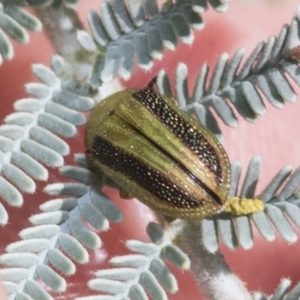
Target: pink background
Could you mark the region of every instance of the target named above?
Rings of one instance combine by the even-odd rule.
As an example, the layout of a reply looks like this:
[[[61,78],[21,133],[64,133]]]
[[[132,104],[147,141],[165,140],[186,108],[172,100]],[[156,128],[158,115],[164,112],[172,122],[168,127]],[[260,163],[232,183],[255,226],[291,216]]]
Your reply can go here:
[[[277,34],[284,23],[290,23],[295,11],[298,1],[294,0],[286,1],[248,1],[237,0],[231,2],[228,13],[221,15],[211,10],[203,15],[206,27],[201,32],[195,32],[195,41],[192,46],[180,44],[176,52],[166,51],[164,61],[156,61],[151,72],[146,73],[136,68],[135,73],[131,80],[124,84],[129,87],[143,87],[163,67],[173,76],[178,62],[187,63],[189,70],[189,85],[192,90],[195,78],[203,63],[207,62],[212,69],[218,57],[224,52],[232,55],[238,47],[245,47],[248,55],[258,42],[267,40],[270,35]],[[235,129],[228,128],[219,122],[225,136],[224,145],[231,161],[239,160],[245,167],[253,155],[261,155],[263,163],[263,168],[257,192],[262,190],[276,172],[288,163],[297,168],[300,162],[298,135],[300,129],[299,102],[288,104],[281,110],[276,109],[265,102],[268,112],[253,124],[239,118],[239,126]],[[270,295],[283,277],[291,278],[293,286],[299,281],[300,265],[299,242],[289,246],[279,235],[274,242],[268,243],[256,233],[254,248],[248,251],[240,249],[231,252],[221,244],[222,250],[233,271],[237,273],[251,291],[261,291]],[[86,282],[93,277],[94,270],[109,268],[108,261],[112,256],[128,253],[123,242],[129,239],[138,239],[149,241],[144,229],[149,221],[154,219],[149,209],[136,200],[128,201],[119,199],[117,191],[109,191],[115,202],[124,212],[125,219],[122,224],[112,224],[109,231],[99,234],[104,245],[99,251],[89,251],[90,263],[83,266],[77,265],[78,269],[76,274],[67,278],[68,286],[67,292],[55,295],[54,299],[73,299],[77,296],[83,296],[93,293],[86,287]],[[13,102],[28,95],[24,91],[24,83],[37,81],[31,71],[31,64],[38,63],[48,65],[54,51],[43,33],[32,33],[30,45],[20,45],[14,42],[16,57],[11,61],[5,61],[0,68],[0,111],[1,121],[8,114],[13,112]],[[29,226],[28,217],[39,212],[39,205],[51,197],[43,193],[44,183],[40,183],[34,195],[24,195],[24,204],[22,209],[9,207],[5,204],[10,216],[9,223],[1,231],[0,253],[4,252],[5,248],[9,243],[19,240],[18,233],[22,229]],[[168,294],[170,300],[190,299],[188,300],[204,299],[189,273],[170,267],[178,279],[179,291],[175,295]],[[83,138],[85,129],[81,127],[77,136],[71,140],[73,154],[84,151]],[[81,19],[86,23],[84,16],[91,6],[97,9],[99,5],[98,1],[81,1],[79,8]],[[49,184],[67,180],[59,176],[57,170],[50,170]],[[73,155],[65,158],[66,164],[73,164]],[[299,88],[292,84],[298,93]],[[295,229],[299,235],[299,230]]]

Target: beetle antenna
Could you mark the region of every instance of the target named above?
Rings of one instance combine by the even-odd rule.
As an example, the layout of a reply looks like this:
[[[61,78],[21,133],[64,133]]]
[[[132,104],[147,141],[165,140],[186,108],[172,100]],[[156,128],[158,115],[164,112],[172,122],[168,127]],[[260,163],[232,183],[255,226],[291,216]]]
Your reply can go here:
[[[157,76],[153,77],[153,79],[147,84],[146,88],[154,89],[153,88],[154,84],[156,84],[157,80]]]

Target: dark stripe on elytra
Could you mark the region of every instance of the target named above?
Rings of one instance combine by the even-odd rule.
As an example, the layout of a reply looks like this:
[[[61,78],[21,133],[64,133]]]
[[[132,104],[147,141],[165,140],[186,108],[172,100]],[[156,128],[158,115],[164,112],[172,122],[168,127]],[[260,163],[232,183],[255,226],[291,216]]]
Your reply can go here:
[[[204,201],[199,201],[191,197],[184,191],[162,175],[160,172],[146,165],[139,159],[127,153],[121,149],[116,147],[111,143],[105,139],[96,135],[92,145],[91,155],[97,159],[102,164],[108,167],[114,171],[122,174],[129,179],[137,183],[142,188],[153,194],[167,204],[177,208],[193,209],[205,205]]]
[[[191,125],[184,120],[175,110],[170,107],[164,99],[154,90],[149,88],[145,88],[133,94],[133,97],[139,101],[165,124],[184,144],[196,154],[202,162],[204,162],[213,173],[218,183],[221,183],[222,179],[222,168],[215,150],[210,144],[206,138]]]
[[[203,182],[197,177],[186,167],[181,163],[178,161],[174,160],[174,158],[163,148],[158,145],[155,146],[166,156],[171,160],[184,172],[190,177],[214,200],[219,204],[221,205],[223,204],[218,194],[217,194],[213,191]]]

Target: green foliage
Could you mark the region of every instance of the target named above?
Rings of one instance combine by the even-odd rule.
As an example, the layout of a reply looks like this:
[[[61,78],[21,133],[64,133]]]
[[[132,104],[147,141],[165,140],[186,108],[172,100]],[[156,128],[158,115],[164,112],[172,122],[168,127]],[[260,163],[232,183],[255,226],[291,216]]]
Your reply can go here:
[[[216,11],[225,11],[228,5],[227,1],[209,0],[197,0],[167,1],[160,9],[156,1],[130,1],[113,0],[102,2],[100,15],[92,10],[87,17],[91,31],[91,35],[74,22],[73,27],[80,29],[71,36],[77,39],[82,48],[76,57],[81,64],[75,65],[69,64],[68,57],[53,56],[50,68],[42,65],[34,65],[32,70],[41,82],[26,84],[26,90],[30,96],[14,103],[15,112],[6,117],[0,129],[0,195],[9,205],[20,206],[24,203],[22,193],[35,193],[37,180],[48,181],[45,191],[54,197],[40,205],[41,212],[30,217],[31,227],[21,230],[20,235],[21,240],[8,245],[5,253],[0,256],[0,263],[4,266],[0,271],[0,275],[10,299],[54,299],[49,291],[58,293],[67,290],[67,276],[76,273],[76,264],[86,264],[89,259],[88,251],[101,248],[102,242],[99,235],[108,229],[111,221],[117,223],[123,220],[123,213],[100,189],[106,185],[118,188],[117,184],[95,171],[84,154],[75,155],[76,165],[65,166],[63,157],[69,154],[70,148],[66,140],[77,135],[77,127],[86,123],[86,113],[93,108],[99,97],[99,86],[110,81],[118,75],[127,80],[133,74],[136,57],[138,66],[146,70],[151,69],[154,59],[164,59],[164,47],[175,50],[179,42],[190,44],[193,40],[193,31],[203,28],[203,17],[209,3]],[[217,120],[221,120],[229,127],[238,127],[237,117],[232,107],[244,118],[250,122],[267,112],[261,94],[276,108],[282,108],[286,102],[295,103],[297,96],[292,86],[292,81],[300,86],[300,75],[298,63],[290,54],[294,47],[300,44],[300,7],[290,25],[284,25],[277,37],[270,37],[268,41],[259,43],[247,60],[241,64],[245,50],[239,48],[231,58],[226,54],[221,55],[208,81],[208,66],[204,65],[199,74],[191,95],[187,92],[188,70],[184,64],[179,64],[176,70],[175,96],[181,108],[193,114],[221,140],[222,136]],[[193,225],[197,227],[196,238],[188,243],[189,249],[196,251],[195,244],[203,246],[203,253],[194,253],[199,261],[204,252],[220,261],[205,260],[204,266],[212,265],[217,271],[222,259],[219,253],[219,239],[231,250],[240,246],[247,250],[253,247],[253,225],[268,242],[274,240],[276,231],[289,243],[294,243],[298,238],[291,224],[300,227],[300,205],[299,196],[300,170],[286,166],[278,172],[259,196],[254,191],[259,180],[261,161],[259,157],[254,157],[249,164],[244,182],[239,184],[242,166],[237,162],[232,163],[232,179],[230,195],[251,198],[257,197],[264,201],[266,210],[249,216],[234,216],[224,213],[204,219]],[[95,278],[88,281],[88,287],[100,295],[81,297],[76,299],[168,299],[167,292],[175,293],[178,289],[176,279],[165,263],[170,263],[181,269],[193,268],[195,262],[183,252],[178,241],[183,234],[184,222],[177,220],[161,225],[150,223],[147,230],[151,242],[147,243],[134,240],[126,241],[126,248],[135,254],[111,258],[110,263],[114,268],[96,271]],[[50,9],[63,14],[66,7],[76,7],[77,0],[16,1],[0,1],[0,60],[13,58],[13,48],[8,37],[22,43],[29,41],[27,30],[36,31],[41,29],[41,22],[21,7],[25,5],[37,6],[47,15]],[[283,279],[271,298],[261,293],[253,293],[253,299],[297,299],[299,295],[299,284],[289,291],[290,281]],[[172,95],[169,75],[161,70],[157,79],[159,90],[167,96]],[[47,167],[60,168],[60,173],[66,178],[66,182],[51,183],[48,179]],[[8,224],[8,215],[4,205],[0,204],[0,225]],[[90,74],[85,70],[93,70],[90,78],[78,79],[76,67],[85,74]]]

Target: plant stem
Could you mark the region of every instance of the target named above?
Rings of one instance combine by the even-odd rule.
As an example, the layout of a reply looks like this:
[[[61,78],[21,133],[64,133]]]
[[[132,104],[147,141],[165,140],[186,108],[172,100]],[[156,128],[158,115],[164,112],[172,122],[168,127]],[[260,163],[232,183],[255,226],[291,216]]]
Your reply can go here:
[[[78,29],[82,29],[83,27],[78,17],[77,13],[73,10],[64,6],[56,7],[48,6],[43,7],[39,7],[35,8],[35,12],[37,13],[38,17],[42,22],[48,36],[57,53],[61,55],[65,58],[81,50],[79,43],[77,42],[76,33]]]
[[[188,255],[191,261],[191,271],[197,283],[209,300],[251,300],[252,298],[248,290],[246,289],[244,284],[232,271],[225,260],[223,255],[218,251],[215,253],[211,253],[206,250],[202,244],[201,239],[201,221],[189,221],[184,222],[182,230],[179,236],[177,237],[176,242],[181,249]]]
[[[77,30],[83,29],[83,26],[75,10],[73,10],[63,5],[57,7],[53,6],[38,7],[34,9],[38,17],[42,22],[46,33],[56,52],[63,57],[66,62],[68,63],[65,70],[68,75],[68,77],[76,80],[88,82],[92,73],[95,58],[93,53],[86,51],[79,43],[77,39]]]

